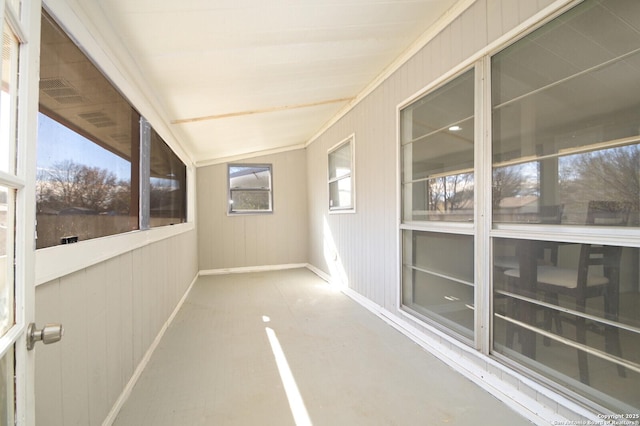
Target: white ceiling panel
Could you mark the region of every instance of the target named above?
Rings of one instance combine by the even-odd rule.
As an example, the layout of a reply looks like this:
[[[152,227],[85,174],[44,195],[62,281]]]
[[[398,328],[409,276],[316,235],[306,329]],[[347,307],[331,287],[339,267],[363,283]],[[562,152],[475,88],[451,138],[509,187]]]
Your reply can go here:
[[[453,7],[469,0],[95,0],[82,6],[91,19],[106,20],[125,45],[136,66],[154,92],[155,98],[179,135],[187,138],[181,142],[198,164],[260,152],[302,145],[312,137],[351,100],[355,98],[410,46]]]

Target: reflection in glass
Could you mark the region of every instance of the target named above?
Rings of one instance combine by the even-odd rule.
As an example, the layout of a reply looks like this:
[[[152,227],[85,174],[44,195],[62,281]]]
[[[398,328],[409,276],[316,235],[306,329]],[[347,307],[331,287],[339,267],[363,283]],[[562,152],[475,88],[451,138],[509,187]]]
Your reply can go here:
[[[272,182],[271,169],[271,165],[229,165],[228,169],[229,177],[229,213],[258,212],[268,212],[272,211],[272,197],[271,188]]]
[[[352,149],[350,143],[346,143],[330,153],[329,156],[329,179],[339,178],[351,174],[352,154],[351,156]]]
[[[332,209],[349,208],[353,206],[352,197],[352,192],[351,177],[345,177],[345,178],[331,182],[329,183],[330,201],[330,208]]]
[[[494,313],[494,349],[563,384],[572,389],[588,393],[589,397],[612,409],[621,402],[636,408],[640,408],[640,319],[640,278],[638,268],[640,253],[639,248],[508,239],[495,239],[493,243],[494,289],[493,297]],[[607,394],[613,397],[614,401],[601,397]]]
[[[37,169],[37,248],[41,248],[131,231],[138,228],[138,202],[139,174],[137,168],[139,153],[140,117],[123,96],[53,20],[44,10],[42,14],[39,98]]]
[[[402,303],[404,307],[417,314],[434,321],[450,330],[469,339],[473,339],[474,325],[474,269],[473,236],[404,230],[403,237]]]
[[[405,201],[411,201],[411,208],[403,209],[405,221],[434,220],[461,221],[473,221],[474,209],[474,195],[473,191],[474,183],[472,173],[463,173],[418,181],[405,185],[405,197],[409,197]]]
[[[629,24],[626,1],[608,5],[594,1],[586,1],[575,8],[492,57],[492,150],[494,171],[493,194],[494,220],[498,222],[535,223],[535,214],[540,206],[563,204],[564,208],[562,224],[585,225],[587,203],[593,199],[631,203],[629,226],[640,227],[640,123],[638,113],[640,106],[640,46],[639,27]]]
[[[351,139],[329,152],[328,157],[329,197],[329,210],[345,210],[354,208],[353,171],[353,139]]]
[[[410,105],[401,111],[402,143],[402,174],[403,217],[404,221],[425,220],[469,221],[473,219],[473,201],[474,181],[473,177],[474,155],[474,73],[471,69],[440,88],[432,92]]]
[[[150,226],[155,227],[186,222],[186,167],[155,130],[151,129],[150,152],[151,159],[150,198]]]
[[[3,24],[2,66],[1,73],[2,83],[0,89],[0,170],[9,173],[13,173],[15,169],[16,114],[17,108],[16,104],[17,100],[18,57],[19,43],[7,23]]]
[[[67,239],[72,238],[79,241],[130,231],[137,228],[138,220],[131,210],[132,201],[131,182],[131,162],[109,151],[87,138],[43,114],[39,114],[38,133],[38,155],[36,183],[37,235],[37,249],[72,242]]]
[[[15,191],[7,189],[6,187],[0,187],[0,336],[2,336],[15,324],[14,305],[14,271],[13,264],[14,254],[13,250],[14,246],[13,233],[7,233],[7,229],[14,229],[15,213]]]
[[[0,361],[0,424],[5,425],[15,425],[15,384],[14,380],[15,374],[14,348],[12,346]]]
[[[587,216],[588,205],[590,201],[603,200],[629,204],[629,219],[618,223],[612,222],[608,225],[640,227],[640,145],[635,144],[543,159],[519,164],[494,167],[493,174],[493,220],[498,223],[553,223],[567,225],[606,225],[606,223],[589,223]],[[557,221],[543,221],[541,211],[554,205],[562,205],[563,212]],[[561,200],[561,203],[553,204],[556,200]]]
[[[635,242],[640,220],[640,41],[635,0],[606,2],[586,0],[577,6],[493,56],[491,62],[493,201],[493,223],[558,224],[588,226],[590,233],[579,229],[569,240],[584,241],[580,244],[563,241],[533,241],[518,238],[520,230],[510,231],[514,239],[493,239],[493,281],[494,347],[495,351],[618,413],[637,413],[640,407],[640,251]],[[606,235],[610,227],[629,227],[628,246],[602,245],[601,236]],[[547,228],[531,226],[530,231],[548,232]],[[563,232],[573,233],[571,226],[563,226]]]

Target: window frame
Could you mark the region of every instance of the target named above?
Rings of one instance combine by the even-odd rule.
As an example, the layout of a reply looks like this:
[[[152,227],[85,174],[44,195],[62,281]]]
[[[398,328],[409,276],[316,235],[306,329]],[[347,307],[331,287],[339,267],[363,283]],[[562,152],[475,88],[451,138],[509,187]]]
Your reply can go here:
[[[273,165],[270,163],[227,163],[227,216],[236,216],[260,214],[272,214],[274,211],[273,188]],[[253,188],[237,187],[232,189],[231,184],[231,167],[258,168],[265,168],[268,170],[269,178],[269,185],[268,189],[260,188]],[[269,205],[269,209],[251,209],[235,210],[233,209],[232,194],[233,191],[243,191],[268,193]]]
[[[98,60],[89,54],[85,48],[59,20],[55,15],[45,8],[41,12],[40,19],[48,19],[53,26],[63,33],[70,43],[83,55],[86,60],[105,81],[121,98],[134,114],[130,126],[131,130],[130,175],[130,185],[131,189],[129,218],[131,222],[135,222],[135,226],[123,231],[81,239],[78,243],[107,238],[138,231],[146,231],[150,229],[151,212],[149,207],[151,193],[148,180],[150,179],[151,155],[150,135],[155,132],[170,151],[169,156],[178,161],[184,166],[184,197],[181,215],[180,223],[188,222],[193,220],[192,210],[193,196],[192,180],[193,166],[184,161],[176,150],[164,140],[148,119],[122,90],[122,84],[116,83],[107,72],[108,67],[100,64]],[[38,108],[41,113],[65,128],[101,148],[110,151],[109,147],[96,136],[56,114],[41,103],[41,92],[38,96]],[[38,248],[37,250],[50,249],[64,245],[67,251],[70,245],[61,243]],[[169,226],[179,222],[173,221],[159,226]]]
[[[416,93],[397,106],[397,174],[398,200],[399,246],[399,268],[400,272],[397,305],[400,313],[415,322],[433,327],[470,347],[478,348],[482,346],[483,336],[481,332],[485,324],[482,307],[479,306],[484,285],[479,274],[478,267],[474,272],[473,278],[475,311],[471,337],[456,329],[448,327],[446,323],[424,314],[404,302],[403,288],[404,284],[403,270],[408,263],[405,258],[404,247],[405,236],[407,232],[429,233],[445,235],[470,236],[473,240],[474,265],[479,261],[478,248],[480,237],[479,231],[481,227],[477,205],[477,201],[484,184],[479,176],[478,165],[482,156],[479,151],[481,143],[479,129],[482,125],[478,102],[479,91],[482,87],[482,78],[483,70],[481,61],[476,60],[456,68]],[[403,134],[408,124],[403,118],[403,112],[422,99],[454,82],[468,72],[472,72],[474,124],[473,128],[474,146],[473,150],[474,208],[472,221],[456,221],[445,215],[439,220],[417,220],[405,217],[406,201],[403,161],[406,161],[403,149],[408,144],[403,141]],[[452,176],[456,173],[446,173]],[[460,171],[465,172],[467,168]]]
[[[327,151],[327,198],[329,214],[356,213],[356,204],[355,163],[355,132],[331,147]],[[350,145],[351,158],[350,161],[350,170],[348,174],[343,175],[332,178],[331,175],[331,155],[335,153],[349,143]],[[350,178],[351,203],[349,206],[339,206],[335,207],[331,205],[331,184],[345,180]]]

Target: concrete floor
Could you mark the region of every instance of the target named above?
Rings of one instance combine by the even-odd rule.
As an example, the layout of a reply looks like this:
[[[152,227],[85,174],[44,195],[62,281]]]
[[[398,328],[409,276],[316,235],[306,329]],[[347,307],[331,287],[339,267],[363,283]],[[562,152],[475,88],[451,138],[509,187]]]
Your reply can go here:
[[[149,363],[115,421],[115,426],[212,425],[504,425],[514,426],[531,424],[491,395],[459,374],[365,309],[306,269],[200,277],[154,353]]]

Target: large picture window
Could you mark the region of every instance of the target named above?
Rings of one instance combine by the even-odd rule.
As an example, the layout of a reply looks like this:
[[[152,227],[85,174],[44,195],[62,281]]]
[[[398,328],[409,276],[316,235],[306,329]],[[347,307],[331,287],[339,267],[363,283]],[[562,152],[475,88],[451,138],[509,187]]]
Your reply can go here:
[[[494,351],[616,412],[636,412],[640,406],[640,277],[639,268],[640,140],[640,19],[627,8],[632,2],[601,2],[588,0],[491,57],[493,191],[492,212],[496,236],[493,240]]]
[[[79,241],[138,229],[138,172],[137,153],[139,149],[139,115],[123,97],[47,14],[42,12],[40,83],[40,110],[38,127],[37,190],[37,248]]]
[[[229,214],[268,213],[273,212],[272,189],[272,166],[269,164],[228,164],[228,210]]]
[[[102,237],[139,229],[142,215],[145,228],[186,222],[186,166],[152,128],[144,134],[146,143],[142,144],[141,121],[146,123],[126,99],[62,30],[47,13],[43,11],[42,18],[36,191],[37,249]],[[141,190],[141,176],[147,177],[149,189]],[[140,209],[142,197],[148,209]],[[146,159],[142,171],[141,157]]]

